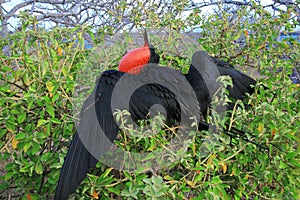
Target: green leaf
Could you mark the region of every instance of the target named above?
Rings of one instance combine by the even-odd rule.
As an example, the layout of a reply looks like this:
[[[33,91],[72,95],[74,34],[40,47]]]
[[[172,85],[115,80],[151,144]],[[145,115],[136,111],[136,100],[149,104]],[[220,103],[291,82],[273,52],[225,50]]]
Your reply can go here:
[[[7,130],[12,133],[16,132],[15,131],[16,126],[10,123],[6,122],[5,122]]]
[[[60,120],[56,118],[53,118],[52,117],[51,122],[58,124],[62,123],[61,122]]]
[[[280,163],[278,167],[281,169],[284,169],[288,167],[288,165],[282,161],[280,161]]]
[[[48,107],[46,110],[47,113],[53,118],[55,115],[55,111],[53,107]]]
[[[211,183],[212,184],[218,184],[222,183],[222,181],[219,176],[216,176],[212,178]]]
[[[35,165],[35,170],[37,174],[42,174],[43,172],[43,168],[41,164],[39,163]]]
[[[46,152],[48,153],[42,154],[42,155],[40,159],[40,160],[44,162],[50,159],[52,155],[50,152]]]
[[[57,92],[52,98],[52,102],[54,102],[59,98],[59,94]]]
[[[26,118],[26,113],[23,113],[19,115],[18,118],[18,124],[19,124],[23,123]]]
[[[39,119],[37,125],[37,127],[41,127],[40,126],[45,124],[49,121],[43,119]]]
[[[156,184],[157,185],[161,185],[163,181],[163,178],[160,176],[157,177],[153,176],[152,177],[152,182]]]
[[[108,187],[107,190],[119,196],[120,196],[120,189],[115,188],[111,187]]]
[[[23,132],[21,132],[17,134],[15,138],[17,140],[21,140],[25,138],[26,136],[27,135]]]
[[[298,160],[292,159],[288,161],[290,162],[290,163],[298,168],[300,167],[300,164]]]
[[[288,153],[285,157],[287,160],[288,158],[288,160],[297,156],[297,152],[292,152]]]
[[[7,181],[11,179],[14,174],[12,173],[14,172],[7,172],[4,178],[5,181]]]
[[[25,142],[23,149],[25,153],[26,153],[31,146],[31,143],[27,142],[26,144]]]
[[[28,76],[28,72],[26,72],[23,77],[24,84],[25,83],[28,87],[30,84],[29,77]]]
[[[169,181],[174,179],[169,175],[165,175],[164,178],[164,179]]]
[[[69,71],[68,72],[68,68],[64,66],[63,68],[62,66],[62,71],[64,76],[67,76]]]
[[[33,142],[31,152],[33,155],[37,153],[40,149],[40,145],[36,142]]]
[[[55,169],[59,169],[63,166],[62,165],[61,163],[55,163],[50,166],[51,170],[52,168]]]
[[[53,82],[46,82],[46,86],[49,92],[52,93],[52,92],[54,88]]]
[[[109,173],[113,170],[113,168],[109,168],[105,170],[105,172],[100,176],[107,177]]]

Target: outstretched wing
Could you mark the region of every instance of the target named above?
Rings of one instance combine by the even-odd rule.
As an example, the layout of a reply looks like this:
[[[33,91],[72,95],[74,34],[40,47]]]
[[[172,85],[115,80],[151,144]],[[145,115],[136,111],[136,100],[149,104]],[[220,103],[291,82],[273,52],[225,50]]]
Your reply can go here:
[[[115,139],[118,133],[118,127],[113,118],[113,114],[110,108],[110,102],[111,94],[116,83],[124,73],[113,70],[103,72],[97,83],[97,85],[94,90],[84,103],[80,115],[80,123],[71,143],[63,165],[61,171],[60,177],[56,189],[55,200],[66,200],[70,194],[74,192],[81,182],[86,176],[89,170],[95,166],[99,157],[107,151],[110,147],[111,141]]]
[[[242,99],[246,92],[247,93],[251,94],[254,92],[254,88],[252,86],[256,84],[256,81],[247,75],[237,70],[230,64],[224,61],[220,60],[216,58],[212,58],[217,65],[221,75],[227,75],[231,77],[232,79],[233,87],[228,87],[229,92],[229,96],[236,99]]]
[[[255,88],[251,87],[256,84],[255,80],[243,73],[235,69],[234,69],[232,65],[226,62],[210,56],[204,51],[199,51],[195,52],[192,58],[192,63],[189,70],[188,74],[186,74],[187,79],[188,79],[196,92],[203,116],[207,115],[206,114],[206,110],[209,105],[211,96],[214,92],[217,86],[216,80],[218,76],[223,75],[227,75],[231,77],[233,83],[233,87],[228,87],[229,92],[229,96],[236,99],[242,99],[245,93],[253,94]],[[252,143],[261,148],[265,149],[265,147],[249,140],[245,136],[245,132],[237,129],[232,126],[230,131],[226,129],[224,131],[227,135],[240,138],[248,142]],[[199,130],[206,130],[211,126],[203,121],[199,121]],[[227,109],[233,109],[234,104],[229,104]]]

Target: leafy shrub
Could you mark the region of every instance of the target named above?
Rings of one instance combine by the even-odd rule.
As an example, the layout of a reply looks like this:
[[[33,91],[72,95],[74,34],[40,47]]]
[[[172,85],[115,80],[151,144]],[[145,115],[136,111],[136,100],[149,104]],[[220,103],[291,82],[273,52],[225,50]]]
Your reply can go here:
[[[85,57],[88,53],[84,46],[82,35],[87,33],[88,29],[84,27],[77,27],[70,29],[55,29],[51,31],[46,31],[41,29],[37,29],[34,20],[27,19],[23,26],[23,30],[12,35],[9,38],[1,40],[1,48],[8,50],[1,57],[1,139],[2,159],[8,160],[5,170],[4,182],[1,186],[3,190],[13,184],[19,194],[38,194],[42,197],[48,196],[52,193],[59,174],[59,169],[63,161],[63,157],[59,156],[66,152],[66,147],[68,143],[65,138],[70,138],[74,130],[74,124],[72,118],[72,94],[74,90],[74,80],[78,69],[84,61]],[[27,26],[33,26],[33,29],[26,29]]]
[[[291,83],[288,76],[292,68],[299,66],[299,44],[293,39],[277,40],[280,31],[290,32],[294,25],[288,18],[287,14],[281,14],[279,18],[272,18],[268,12],[253,3],[253,7],[244,7],[230,22],[231,15],[224,13],[207,17],[199,15],[199,11],[195,10],[184,20],[174,19],[171,14],[164,19],[157,19],[152,12],[152,19],[145,26],[158,30],[162,25],[168,27],[169,36],[167,44],[176,46],[172,48],[161,46],[163,38],[152,36],[151,42],[157,47],[162,59],[161,64],[174,67],[184,72],[188,69],[192,52],[198,47],[188,48],[193,44],[185,43],[182,51],[177,51],[181,38],[177,31],[184,30],[192,25],[200,25],[199,44],[212,55],[219,57],[237,65],[256,67],[266,78],[260,81],[263,85],[256,87],[256,93],[249,97],[248,104],[253,107],[245,110],[245,105],[239,101],[233,111],[215,123],[220,124],[228,123],[255,136],[254,140],[260,144],[268,147],[268,151],[263,151],[256,146],[236,138],[230,138],[223,133],[215,135],[214,145],[207,143],[208,154],[203,154],[203,140],[212,137],[208,132],[191,132],[192,140],[186,143],[186,152],[173,152],[182,159],[174,161],[173,165],[164,170],[148,169],[140,169],[135,172],[118,171],[98,163],[97,168],[82,183],[75,196],[82,199],[97,198],[106,199],[113,198],[134,199],[213,199],[297,199],[299,195],[299,128],[300,130],[299,88]],[[4,191],[14,186],[17,198],[21,194],[24,199],[44,199],[52,197],[67,148],[75,127],[76,108],[80,108],[81,103],[74,99],[74,95],[84,99],[92,88],[96,76],[103,70],[116,67],[125,49],[131,47],[131,41],[128,35],[122,40],[104,48],[86,49],[84,39],[88,34],[95,45],[105,45],[102,40],[95,39],[90,27],[58,28],[48,31],[38,28],[34,19],[23,15],[23,29],[0,41],[1,52],[1,84],[0,93],[1,115],[0,146],[2,160],[6,160],[5,173],[0,188]],[[146,149],[159,148],[158,138],[164,136],[164,132],[137,142]],[[83,83],[90,85],[80,94],[75,94]],[[132,140],[126,144],[127,148],[133,147],[136,141]],[[251,16],[256,19],[250,23],[245,16]],[[79,75],[89,71],[83,80]],[[160,22],[157,26],[153,25],[156,20]],[[282,68],[282,72],[276,72]]]

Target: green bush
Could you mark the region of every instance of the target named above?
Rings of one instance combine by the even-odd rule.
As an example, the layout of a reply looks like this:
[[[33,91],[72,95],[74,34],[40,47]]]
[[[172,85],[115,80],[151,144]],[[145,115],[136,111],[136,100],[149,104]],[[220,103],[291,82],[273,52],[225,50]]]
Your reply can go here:
[[[37,28],[34,20],[27,19],[23,26],[23,30],[1,40],[1,49],[8,49],[6,53],[1,55],[1,87],[0,91],[1,95],[1,141],[0,146],[2,150],[1,155],[2,159],[8,160],[5,170],[4,183],[0,185],[2,189],[9,187],[13,184],[19,194],[31,194],[40,195],[45,197],[50,195],[54,190],[59,174],[59,169],[63,161],[63,154],[66,153],[66,146],[68,146],[68,141],[64,138],[70,138],[74,130],[74,123],[72,119],[72,94],[74,90],[74,80],[77,74],[77,70],[83,63],[88,52],[84,47],[82,35],[88,33],[89,29],[82,27],[77,27],[70,29],[55,29],[51,31],[47,31]],[[34,29],[25,29],[30,25]]]
[[[149,11],[151,18],[144,26],[158,30],[161,26],[168,27],[169,37],[164,41],[152,35],[151,42],[157,47],[162,59],[160,64],[170,66],[186,72],[189,66],[191,54],[197,47],[187,43],[182,46],[182,35],[177,32],[192,26],[200,26],[199,44],[210,54],[226,60],[247,70],[246,65],[260,70],[261,74],[266,77],[260,81],[265,87],[257,86],[255,94],[249,97],[247,104],[253,105],[251,109],[244,109],[244,104],[239,101],[235,109],[224,118],[214,122],[222,124],[226,122],[255,136],[254,140],[264,146],[268,146],[268,151],[263,151],[256,146],[236,138],[232,139],[224,134],[218,137],[214,145],[207,144],[208,154],[202,155],[203,139],[211,137],[209,133],[190,133],[193,139],[187,142],[187,149],[186,153],[175,152],[181,159],[176,160],[172,166],[165,170],[140,169],[135,172],[118,171],[100,164],[82,183],[75,196],[82,199],[98,198],[105,199],[233,199],[299,199],[299,136],[300,124],[299,87],[290,82],[288,75],[293,67],[299,67],[299,43],[292,39],[278,40],[279,31],[291,32],[295,22],[288,21],[288,14],[282,14],[277,18],[272,18],[270,14],[259,6],[254,5],[240,10],[235,17],[225,12],[220,15],[201,16],[196,9],[184,20],[173,18],[171,14],[164,19],[158,19]],[[125,50],[132,48],[130,35],[125,35],[125,39],[103,48],[85,49],[84,38],[88,36],[97,45],[104,45],[103,40],[94,37],[90,27],[58,28],[48,31],[38,28],[35,19],[23,15],[23,29],[0,41],[1,52],[0,71],[0,102],[1,106],[0,117],[1,121],[0,140],[1,157],[5,164],[5,172],[0,188],[4,191],[13,188],[15,196],[30,199],[48,199],[53,196],[60,169],[75,127],[76,110],[81,104],[74,97],[85,98],[92,88],[96,78],[103,70],[116,67]],[[140,140],[129,140],[125,148],[133,148],[137,143],[149,151],[154,148],[163,148],[165,131]],[[90,85],[82,93],[74,95],[81,84]],[[179,52],[177,48],[167,48],[168,44],[185,49]],[[86,72],[89,71],[83,80],[78,75]],[[254,18],[253,22],[248,21],[246,15]],[[283,72],[275,73],[281,67]],[[243,40],[243,45],[237,42]]]

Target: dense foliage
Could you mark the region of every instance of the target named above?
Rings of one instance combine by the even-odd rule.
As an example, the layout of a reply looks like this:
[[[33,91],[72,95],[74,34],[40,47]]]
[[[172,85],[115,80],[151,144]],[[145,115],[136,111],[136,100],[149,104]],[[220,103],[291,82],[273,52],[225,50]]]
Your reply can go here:
[[[218,120],[213,122],[221,125],[226,122],[255,136],[254,140],[260,144],[267,147],[268,151],[237,138],[233,139],[221,133],[213,146],[206,146],[210,153],[204,154],[200,149],[204,139],[211,135],[204,132],[191,133],[193,140],[187,143],[187,151],[182,155],[180,151],[172,153],[180,157],[168,170],[140,169],[134,172],[118,171],[100,164],[84,181],[75,196],[82,199],[163,199],[299,199],[300,172],[299,155],[300,106],[298,101],[300,94],[298,85],[292,84],[288,76],[294,67],[299,67],[300,53],[299,43],[294,39],[277,40],[281,31],[288,33],[294,28],[295,22],[288,20],[292,10],[274,18],[261,7],[253,5],[242,9],[234,16],[224,12],[219,15],[203,16],[198,10],[194,10],[184,20],[172,17],[172,13],[166,14],[164,18],[158,18],[149,10],[149,20],[144,26],[151,30],[164,30],[169,33],[168,38],[156,37],[154,31],[150,39],[161,55],[161,64],[171,66],[184,72],[188,69],[192,52],[197,49],[197,45],[181,41],[186,37],[179,33],[191,26],[201,26],[201,31],[196,34],[200,46],[210,54],[223,59],[246,70],[246,66],[254,67],[264,76],[254,94],[246,102],[253,107],[245,109],[243,102],[238,102],[234,110],[223,119],[213,116]],[[4,172],[0,186],[0,196],[10,195],[25,199],[48,199],[53,196],[54,190],[69,142],[74,132],[77,110],[81,106],[75,97],[85,97],[91,90],[96,79],[100,72],[109,68],[115,68],[126,49],[131,49],[134,45],[130,35],[119,36],[113,44],[107,44],[102,37],[95,38],[90,27],[80,26],[72,28],[58,28],[47,30],[38,28],[34,17],[24,15],[22,30],[0,40],[1,55],[0,68],[0,120],[0,138],[1,162]],[[127,140],[125,146],[121,137],[118,145],[130,150],[138,145],[149,151],[155,148],[162,148],[167,141],[163,141],[164,131],[158,134],[136,140]],[[86,48],[85,40],[88,36],[93,42],[94,48]],[[136,15],[136,27],[142,27],[138,19],[142,16]],[[85,89],[83,93],[77,94],[75,88]],[[81,75],[87,73],[84,80]],[[179,4],[178,12],[182,11]],[[107,32],[111,31],[107,26]],[[85,88],[81,85],[90,86]]]

